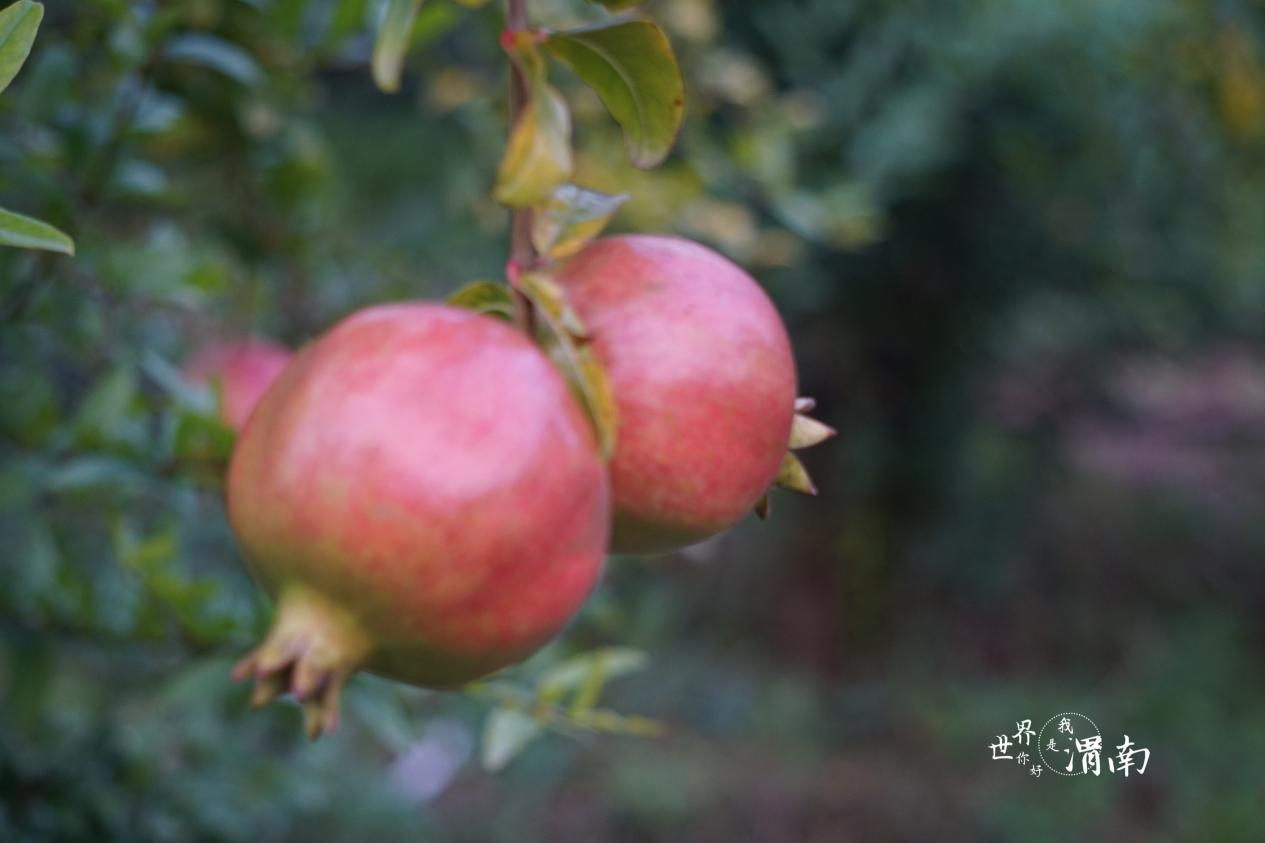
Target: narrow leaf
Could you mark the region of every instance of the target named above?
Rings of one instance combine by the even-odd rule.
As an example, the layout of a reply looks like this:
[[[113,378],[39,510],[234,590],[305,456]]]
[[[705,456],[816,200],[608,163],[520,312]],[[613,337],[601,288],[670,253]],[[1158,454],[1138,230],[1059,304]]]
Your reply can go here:
[[[783,459],[776,480],[777,485],[787,489],[809,495],[817,495],[817,490],[801,461],[793,454],[788,452]]]
[[[7,88],[23,65],[28,56],[44,13],[43,4],[30,0],[21,0],[0,11],[0,93]]]
[[[835,436],[838,432],[833,428],[821,422],[806,415],[797,413],[794,418],[788,446],[791,450],[799,450],[815,446]]]
[[[619,654],[598,651],[594,656],[587,676],[575,695],[569,707],[570,716],[580,716],[595,708],[607,683],[623,673],[639,670],[647,661],[643,654],[634,651],[622,654],[624,656],[622,665],[617,659]]]
[[[609,679],[602,659],[598,658],[594,660],[584,683],[577,691],[569,708],[569,714],[573,716],[582,715],[596,707],[606,683]]]
[[[574,165],[571,144],[571,117],[566,102],[548,82],[546,65],[536,45],[532,33],[516,33],[506,48],[527,81],[528,101],[512,131],[507,149],[499,169],[494,195],[498,202],[513,207],[530,207],[547,202],[556,190],[570,178]]]
[[[608,110],[624,131],[627,152],[632,163],[640,168],[652,168],[664,160],[674,144],[684,117],[684,86],[680,70],[668,39],[658,25],[648,20],[629,20],[589,28],[551,34],[546,42],[552,53],[596,91]]]
[[[580,713],[571,718],[571,723],[576,726],[600,733],[650,738],[662,736],[666,731],[665,724],[646,717],[631,715],[626,716],[615,712],[603,709],[596,709]]]
[[[586,342],[584,326],[566,301],[565,293],[547,277],[538,273],[528,273],[522,277],[521,290],[534,304],[549,335],[546,348],[563,373],[593,425],[600,454],[607,460],[613,452],[617,435],[618,418],[614,395],[608,376]]]
[[[399,90],[402,70],[410,39],[418,13],[425,0],[388,0],[374,48],[372,60],[373,79],[378,88],[385,92],[393,93]]]
[[[485,722],[482,744],[481,760],[484,768],[490,771],[499,771],[522,752],[542,731],[542,725],[523,711],[508,707],[499,707],[492,711]]]
[[[588,342],[588,332],[579,316],[571,306],[565,291],[548,277],[538,273],[531,275],[524,279],[525,292],[539,308],[543,310],[552,323],[563,330],[570,338],[578,343]]]
[[[173,37],[165,46],[163,54],[167,60],[200,66],[218,73],[247,87],[254,87],[262,80],[263,74],[255,60],[249,53],[237,45],[218,37],[201,33],[189,33]]]
[[[0,245],[57,252],[74,255],[74,244],[70,237],[50,225],[26,216],[0,209]]]
[[[563,661],[542,674],[537,683],[541,695],[555,698],[562,693],[579,689],[584,686],[595,669],[599,668],[606,682],[643,669],[648,663],[647,654],[638,649],[622,647],[610,647],[579,654]]]
[[[175,408],[202,416],[210,417],[215,414],[216,404],[209,385],[194,383],[178,368],[152,350],[146,352],[141,362],[141,369],[148,378],[162,390]]]
[[[559,259],[572,256],[603,231],[618,210],[629,198],[626,194],[609,195],[571,185],[565,185],[557,189],[552,198],[533,215],[532,239],[537,251],[552,258]]]
[[[136,371],[129,367],[118,367],[100,379],[80,405],[76,422],[76,432],[80,441],[94,443],[113,441],[122,438],[131,417],[140,389],[140,383]]]
[[[450,305],[508,319],[513,319],[513,303],[511,290],[506,285],[490,281],[475,281],[464,286],[450,296],[446,302]]]
[[[613,454],[617,435],[617,412],[613,390],[606,372],[590,349],[576,347],[568,341],[559,345],[566,346],[566,358],[573,361],[576,371],[572,385],[580,392],[583,404],[596,432],[599,455],[605,460],[609,460]]]

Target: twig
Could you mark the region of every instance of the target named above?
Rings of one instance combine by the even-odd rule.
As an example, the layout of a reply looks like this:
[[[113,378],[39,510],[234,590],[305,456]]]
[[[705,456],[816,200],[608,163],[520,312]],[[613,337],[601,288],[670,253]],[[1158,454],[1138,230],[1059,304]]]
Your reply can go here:
[[[530,336],[534,335],[534,315],[531,302],[519,286],[521,274],[534,268],[537,258],[531,235],[532,225],[532,210],[524,208],[516,208],[511,213],[510,237],[511,241],[507,277],[514,290],[515,322]],[[511,60],[510,93],[510,127],[512,132],[527,105],[529,96],[526,79],[517,64]],[[529,29],[528,0],[508,0],[507,30],[513,34]]]

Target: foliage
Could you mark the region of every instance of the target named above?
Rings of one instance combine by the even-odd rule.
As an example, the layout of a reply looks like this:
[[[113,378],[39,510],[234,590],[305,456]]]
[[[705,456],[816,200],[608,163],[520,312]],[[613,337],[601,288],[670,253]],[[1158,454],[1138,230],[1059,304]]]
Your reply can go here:
[[[508,227],[489,191],[506,147],[499,4],[346,0],[88,0],[50,5],[29,59],[0,100],[0,201],[74,234],[77,256],[0,248],[0,574],[0,840],[194,840],[198,839],[729,840],[769,828],[765,839],[934,836],[940,839],[1243,838],[1258,828],[1262,697],[1251,666],[1259,661],[1259,440],[1204,441],[1199,420],[1182,428],[1226,465],[1169,493],[1122,484],[1068,461],[1068,431],[1104,419],[1137,426],[1116,374],[1133,357],[1178,359],[1210,345],[1259,348],[1265,292],[1265,23],[1258,3],[1149,0],[939,2],[670,0],[651,5],[684,70],[690,117],[662,169],[641,171],[677,132],[668,119],[633,131],[620,93],[551,36],[535,53],[570,59],[575,71],[548,78],[574,123],[574,161],[531,199],[575,195],[538,215],[537,247],[562,254],[604,227],[676,231],[717,245],[756,270],[792,324],[804,382],[840,439],[803,457],[824,494],[667,565],[612,560],[609,581],[562,643],[519,671],[465,695],[426,695],[364,676],[351,684],[345,730],[323,745],[303,745],[291,709],[246,716],[247,691],[228,682],[228,666],[262,630],[268,610],[242,571],[223,514],[219,479],[232,438],[178,371],[190,349],[213,337],[254,331],[299,344],[354,307],[394,298],[447,295],[470,280],[501,275]],[[1068,703],[1148,737],[1159,766],[1136,786],[1026,789],[989,767],[984,743],[1008,720]],[[556,33],[611,23],[627,3],[537,0],[532,22]],[[666,738],[639,740],[592,733],[655,731],[640,715],[669,726]],[[1233,480],[1245,491],[1206,503],[1193,493]],[[482,288],[474,300],[510,316],[508,300]],[[503,773],[478,773],[479,754]],[[382,23],[415,12],[411,27]]]
[[[26,61],[43,16],[43,5],[29,0],[21,0],[0,11],[0,93],[6,89]],[[66,235],[47,224],[23,215],[0,209],[0,245],[74,254],[74,244]]]

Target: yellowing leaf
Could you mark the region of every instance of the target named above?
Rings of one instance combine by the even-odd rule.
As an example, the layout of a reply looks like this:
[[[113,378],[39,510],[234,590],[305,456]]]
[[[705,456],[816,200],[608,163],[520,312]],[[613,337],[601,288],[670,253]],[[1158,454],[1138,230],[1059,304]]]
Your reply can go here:
[[[579,251],[605,228],[618,210],[629,198],[626,194],[609,195],[571,185],[564,185],[554,192],[553,197],[533,215],[532,240],[538,252],[552,258],[566,258]]]
[[[450,296],[446,302],[450,305],[512,320],[514,310],[512,292],[506,285],[489,281],[475,281],[464,286]]]
[[[578,315],[570,305],[564,290],[544,274],[534,273],[524,279],[524,291],[536,306],[543,311],[553,325],[565,332],[568,337],[580,343],[586,342],[588,338],[586,329]]]
[[[388,0],[373,52],[372,65],[374,82],[381,91],[393,93],[399,90],[403,64],[416,19],[424,0]]]
[[[513,207],[529,207],[546,203],[557,189],[568,181],[574,166],[571,144],[571,118],[566,102],[548,82],[546,66],[531,33],[516,33],[508,49],[512,59],[525,78],[528,99],[512,131],[507,149],[500,165],[494,195],[498,202]]]
[[[604,709],[594,709],[572,715],[568,723],[574,726],[601,733],[649,738],[662,736],[666,731],[665,725],[659,721],[636,715],[624,715]]]
[[[551,34],[546,42],[551,51],[597,93],[608,110],[623,129],[628,156],[634,165],[643,168],[655,167],[665,159],[675,142],[684,117],[684,86],[680,70],[668,39],[658,25],[648,20],[628,20],[588,28]]]
[[[5,90],[19,71],[28,56],[44,13],[43,5],[29,0],[21,0],[0,11],[0,93]]]
[[[566,300],[564,291],[545,275],[538,273],[526,273],[521,280],[520,289],[532,302],[549,334],[546,349],[562,371],[593,425],[600,454],[607,460],[613,452],[616,442],[618,419],[613,390],[606,372],[586,343],[584,326]]]

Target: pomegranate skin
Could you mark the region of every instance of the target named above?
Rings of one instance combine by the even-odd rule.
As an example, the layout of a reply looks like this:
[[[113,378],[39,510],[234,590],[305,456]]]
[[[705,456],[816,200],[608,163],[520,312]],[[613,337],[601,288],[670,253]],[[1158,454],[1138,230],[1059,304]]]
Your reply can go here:
[[[220,418],[225,424],[240,432],[258,401],[288,363],[292,355],[290,350],[274,342],[257,337],[210,345],[197,353],[185,367],[185,375],[191,382],[199,384],[218,382],[221,390]]]
[[[257,580],[279,601],[278,618],[269,640],[237,672],[266,681],[269,672],[286,671],[287,638],[305,638],[315,665],[304,680],[303,655],[293,656],[291,692],[302,699],[327,677],[336,683],[356,666],[427,688],[456,686],[521,660],[557,634],[583,603],[600,575],[609,531],[609,490],[591,429],[563,380],[544,355],[519,332],[489,317],[438,305],[397,303],[354,313],[299,353],[261,402],[238,442],[230,467],[228,498],[230,520]]]
[[[776,308],[756,282],[729,260],[704,246],[671,236],[635,235],[598,239],[565,264],[557,277],[592,337],[594,352],[611,379],[619,416],[618,440],[610,469],[614,512],[612,552],[658,554],[702,540],[729,528],[747,515],[770,487],[787,450],[797,386],[790,341]]]

